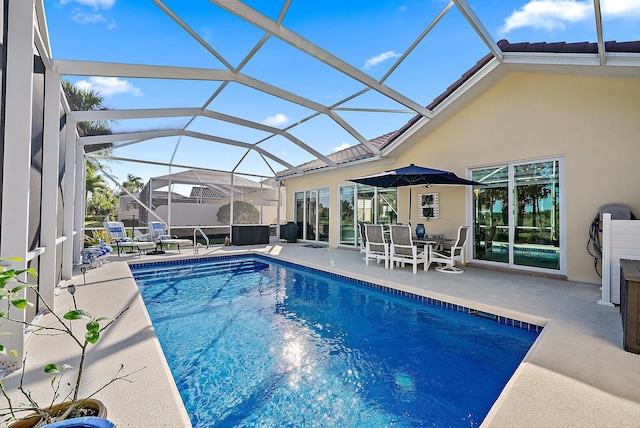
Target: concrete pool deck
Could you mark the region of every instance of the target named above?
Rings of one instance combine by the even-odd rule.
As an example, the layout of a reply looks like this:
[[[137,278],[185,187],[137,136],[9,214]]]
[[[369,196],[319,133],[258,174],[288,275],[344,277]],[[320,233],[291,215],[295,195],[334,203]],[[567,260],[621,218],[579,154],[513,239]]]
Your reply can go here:
[[[86,288],[81,273],[68,282],[78,286],[75,295],[78,306],[96,315],[113,317],[126,307],[131,307],[104,335],[100,342],[90,351],[85,390],[88,394],[110,379],[123,363],[125,372],[141,370],[101,391],[96,397],[107,405],[110,420],[120,427],[186,427],[190,424],[127,263],[147,262],[177,258],[205,257],[255,252],[384,285],[487,312],[544,326],[543,331],[483,422],[483,427],[636,427],[640,422],[640,355],[625,352],[622,347],[622,324],[619,309],[596,304],[601,292],[597,285],[507,273],[467,267],[462,275],[450,275],[419,269],[415,276],[410,267],[385,270],[384,266],[372,262],[367,267],[358,251],[327,248],[313,248],[300,244],[273,243],[266,246],[200,248],[198,256],[190,249],[183,249],[181,254],[171,250],[161,255],[111,257],[110,263],[86,273]],[[31,335],[26,344],[27,357],[26,383],[37,397],[48,397],[50,379],[41,372],[42,365],[50,362],[74,364],[68,351],[53,347],[53,343],[62,340],[60,336]],[[55,311],[64,312],[74,306],[71,297],[63,288],[57,297]],[[14,373],[4,380],[12,396],[20,373]],[[53,316],[45,315],[39,323],[48,324]]]

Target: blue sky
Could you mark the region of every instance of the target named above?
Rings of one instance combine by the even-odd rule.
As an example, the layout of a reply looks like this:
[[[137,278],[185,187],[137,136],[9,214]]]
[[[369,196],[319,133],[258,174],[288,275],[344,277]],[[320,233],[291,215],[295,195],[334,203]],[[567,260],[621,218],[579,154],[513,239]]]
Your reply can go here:
[[[66,59],[221,69],[227,68],[171,19],[157,4],[150,0],[44,0],[54,59]],[[327,0],[319,2],[293,0],[282,25],[376,79],[381,79],[416,38],[449,2],[441,0],[418,0],[396,1]],[[489,51],[455,6],[384,83],[393,89],[425,106]],[[495,41],[505,38],[512,42],[596,41],[593,2],[577,0],[467,0]],[[363,86],[272,36],[240,72],[245,75],[282,88],[328,107],[360,90]],[[220,82],[198,82],[68,76],[75,85],[100,92],[109,108],[201,107],[220,86]],[[233,67],[237,66],[265,33],[206,0],[163,0],[163,4],[195,31]],[[150,141],[116,150],[113,156],[169,162],[175,150],[174,163],[228,170],[243,158],[244,149],[183,138],[176,150],[176,137]],[[282,128],[293,125],[311,114],[309,109],[233,83],[226,87],[208,108],[215,111]],[[621,41],[640,40],[640,0],[601,0],[604,39]],[[291,129],[291,133],[324,154],[356,144],[356,140],[333,121],[323,115]],[[367,139],[398,129],[414,115],[399,113],[369,113],[341,111],[341,115]],[[259,142],[267,134],[210,119],[197,118],[188,129],[251,143]],[[313,156],[279,136],[259,145],[295,165],[311,160]],[[182,128],[190,118],[170,118],[160,120],[121,121],[113,126],[114,131],[136,131],[150,129]],[[112,173],[121,180],[131,172],[147,180],[150,176],[168,174],[168,168],[124,162],[109,162]],[[344,107],[360,107],[407,110],[402,106],[371,91],[346,103]],[[244,3],[271,19],[276,19],[284,1],[252,0]],[[243,159],[238,171],[273,175],[258,155],[251,153]],[[282,166],[272,163],[273,170],[283,170]]]

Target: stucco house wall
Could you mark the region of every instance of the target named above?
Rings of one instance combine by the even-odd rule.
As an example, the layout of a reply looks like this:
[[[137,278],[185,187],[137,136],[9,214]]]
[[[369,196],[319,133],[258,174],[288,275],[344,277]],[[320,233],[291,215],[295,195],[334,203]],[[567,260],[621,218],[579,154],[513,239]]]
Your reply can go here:
[[[593,259],[586,251],[589,226],[602,204],[625,203],[640,218],[640,82],[640,78],[566,74],[511,72],[504,73],[498,81],[479,95],[456,106],[457,112],[434,126],[428,124],[380,161],[287,179],[287,219],[293,219],[295,205],[292,198],[296,191],[327,185],[331,191],[331,219],[330,246],[337,246],[338,239],[339,205],[339,186],[349,183],[347,179],[370,173],[407,165],[411,163],[452,171],[465,178],[469,169],[503,163],[558,156],[564,157],[565,170],[566,220],[567,277],[572,280],[594,283],[601,282],[593,267]],[[462,186],[434,186],[428,192],[440,192],[440,218],[427,223],[428,232],[441,232],[453,237],[458,226],[470,221],[471,191]],[[399,221],[407,222],[408,188],[399,188],[398,205],[400,212]],[[413,224],[417,223],[417,210],[414,202],[412,209]],[[423,192],[423,188],[414,187],[413,196]]]

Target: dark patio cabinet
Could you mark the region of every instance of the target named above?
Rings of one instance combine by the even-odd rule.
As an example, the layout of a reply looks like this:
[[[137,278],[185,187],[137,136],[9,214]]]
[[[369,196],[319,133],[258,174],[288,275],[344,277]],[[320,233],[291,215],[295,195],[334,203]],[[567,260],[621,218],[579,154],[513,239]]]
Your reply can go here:
[[[269,244],[269,225],[232,225],[232,235],[231,240],[233,245],[246,245]]]
[[[288,242],[293,243],[297,242],[298,236],[298,230],[299,228],[297,224],[293,222],[289,222],[280,226],[280,239]]]
[[[620,259],[621,301],[620,309],[622,317],[623,329],[623,345],[625,350],[633,353],[640,354],[640,261],[628,260]]]

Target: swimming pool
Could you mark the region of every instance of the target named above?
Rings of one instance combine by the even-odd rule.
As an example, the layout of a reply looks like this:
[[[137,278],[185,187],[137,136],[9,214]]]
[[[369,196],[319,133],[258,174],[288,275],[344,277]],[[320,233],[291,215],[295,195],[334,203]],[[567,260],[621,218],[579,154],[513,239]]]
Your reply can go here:
[[[166,264],[131,266],[176,383],[194,426],[342,426],[346,427],[479,426],[494,402],[537,336],[538,332],[503,325],[495,321],[440,307],[336,276],[257,256],[241,256]]]

